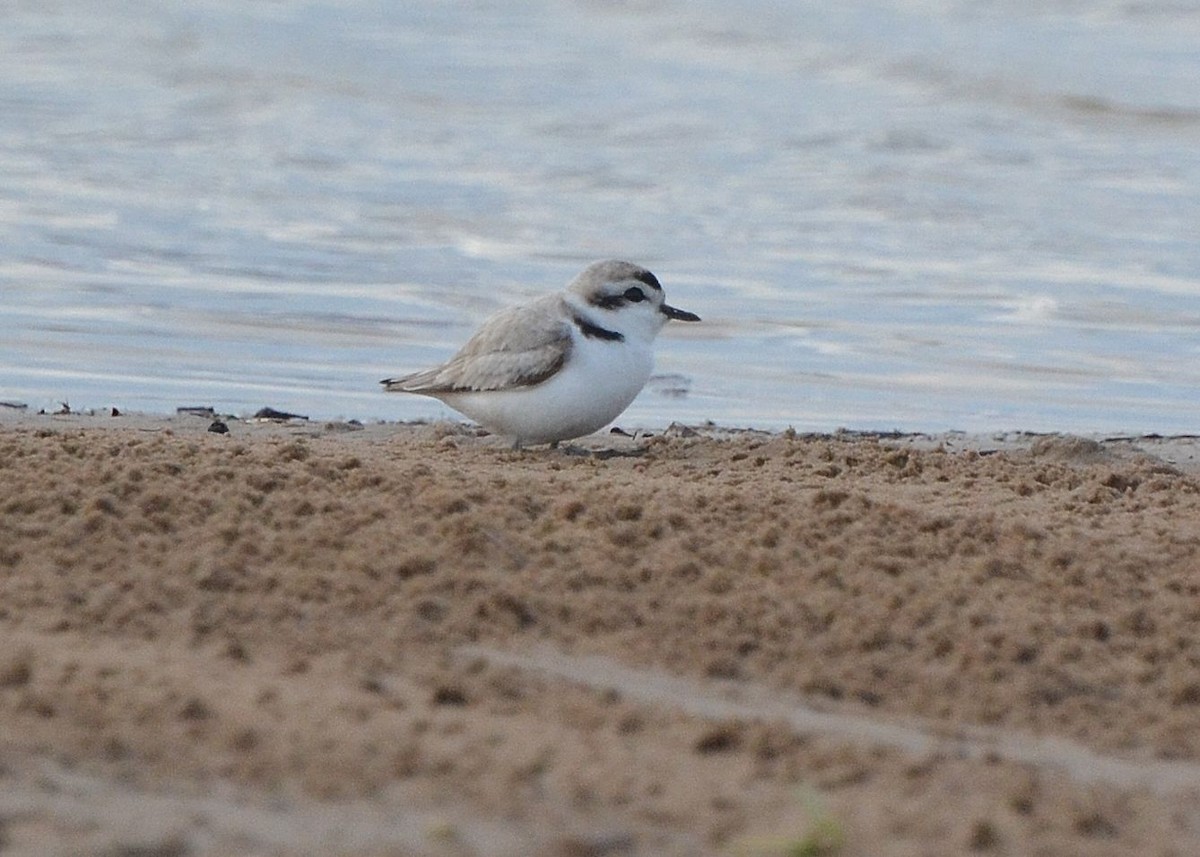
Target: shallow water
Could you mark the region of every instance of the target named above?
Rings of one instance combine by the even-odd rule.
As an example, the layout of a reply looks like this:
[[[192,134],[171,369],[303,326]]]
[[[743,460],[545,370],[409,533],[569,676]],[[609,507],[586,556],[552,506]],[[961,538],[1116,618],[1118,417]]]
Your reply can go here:
[[[442,361],[495,309],[562,286],[587,260],[626,256],[657,271],[673,303],[701,314],[704,325],[668,327],[658,347],[660,374],[620,422],[656,426],[675,419],[767,427],[1186,432],[1198,429],[1200,251],[1200,8],[1168,2],[867,2],[851,4],[646,2],[237,4],[213,1],[188,4],[19,3],[7,10],[0,43],[0,397],[37,408],[114,406],[159,412],[201,403],[240,414],[267,405],[321,417],[410,419],[450,414],[435,401],[378,393],[377,379]]]

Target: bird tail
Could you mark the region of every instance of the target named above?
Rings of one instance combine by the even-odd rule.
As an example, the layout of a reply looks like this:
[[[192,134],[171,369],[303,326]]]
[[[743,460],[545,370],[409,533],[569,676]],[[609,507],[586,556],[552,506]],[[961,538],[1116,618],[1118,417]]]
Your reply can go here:
[[[406,385],[409,379],[406,377],[382,379],[380,383],[383,387],[385,392],[407,392]]]
[[[427,370],[417,373],[395,378],[384,379],[380,382],[383,386],[385,392],[398,392],[423,393],[435,387],[434,380],[437,374],[437,370]]]

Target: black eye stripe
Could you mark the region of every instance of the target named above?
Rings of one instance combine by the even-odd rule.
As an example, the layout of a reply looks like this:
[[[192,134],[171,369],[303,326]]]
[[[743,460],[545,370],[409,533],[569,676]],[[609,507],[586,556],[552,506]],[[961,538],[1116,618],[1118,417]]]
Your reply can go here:
[[[637,286],[630,286],[622,294],[598,295],[589,298],[589,303],[597,307],[608,310],[614,310],[624,306],[629,303],[639,303],[650,299],[643,289]],[[657,284],[653,274],[646,273],[633,278],[639,282],[646,283],[645,277],[649,277],[654,283],[652,287],[662,289]]]

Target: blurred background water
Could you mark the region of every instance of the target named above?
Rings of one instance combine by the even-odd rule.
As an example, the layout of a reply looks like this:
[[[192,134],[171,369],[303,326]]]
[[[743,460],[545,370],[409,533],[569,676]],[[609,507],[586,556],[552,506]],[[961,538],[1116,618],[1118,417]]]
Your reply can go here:
[[[675,420],[803,428],[1200,432],[1200,4],[1167,0],[865,0],[845,3],[550,0],[543,2],[110,2],[15,0],[0,15],[0,398],[54,410],[59,404],[163,412],[198,403],[245,414],[267,405],[323,418],[406,419],[451,415],[437,401],[379,393],[378,379],[441,362],[495,309],[562,287],[587,261],[615,255],[645,264],[661,277],[672,303],[703,315],[704,325],[670,325],[659,342],[657,377],[620,423],[653,427]]]

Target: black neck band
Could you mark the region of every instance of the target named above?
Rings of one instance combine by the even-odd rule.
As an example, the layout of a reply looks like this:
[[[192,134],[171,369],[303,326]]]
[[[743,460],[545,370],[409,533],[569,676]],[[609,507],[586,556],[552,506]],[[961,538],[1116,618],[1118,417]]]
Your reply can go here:
[[[573,320],[576,325],[585,336],[610,341],[623,341],[624,337],[621,333],[604,328],[594,324],[579,315],[574,315]]]

